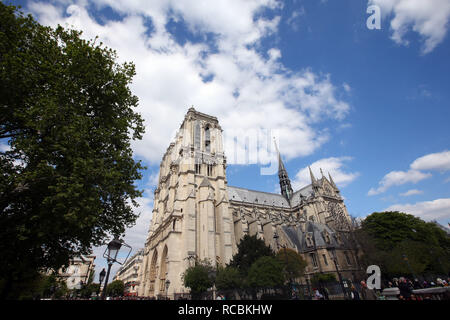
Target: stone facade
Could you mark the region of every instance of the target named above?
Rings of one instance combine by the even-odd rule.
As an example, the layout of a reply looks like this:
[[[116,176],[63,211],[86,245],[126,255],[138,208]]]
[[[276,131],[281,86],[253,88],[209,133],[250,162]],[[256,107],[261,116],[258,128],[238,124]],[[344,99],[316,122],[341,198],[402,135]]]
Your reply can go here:
[[[70,260],[69,265],[59,270],[58,271],[57,275],[66,282],[68,289],[81,289],[82,285],[88,283],[89,278],[90,274],[94,271],[95,267],[94,261],[95,261],[96,256],[80,256],[74,258]]]
[[[125,287],[124,294],[127,296],[136,296],[138,295],[140,276],[144,250],[140,249],[129,259],[125,263],[124,265],[120,267],[115,276],[113,280],[119,280],[124,282]]]
[[[287,246],[302,254],[308,263],[305,278],[309,279],[316,272],[336,272],[336,267],[333,261],[333,253],[337,258],[338,267],[343,277],[353,279],[359,270],[349,234],[351,220],[339,191],[331,176],[318,179],[311,173],[311,184],[297,191],[293,192],[287,172],[279,155],[279,173],[281,194],[269,193],[228,186],[226,176],[226,159],[223,148],[222,130],[216,117],[207,115],[190,108],[174,140],[168,148],[161,161],[158,186],[154,193],[153,217],[145,245],[139,291],[140,296],[172,296],[176,293],[189,292],[182,284],[182,274],[197,259],[208,259],[215,265],[226,265],[237,251],[237,245],[245,234],[255,235],[275,250]],[[166,280],[171,283],[166,293]]]

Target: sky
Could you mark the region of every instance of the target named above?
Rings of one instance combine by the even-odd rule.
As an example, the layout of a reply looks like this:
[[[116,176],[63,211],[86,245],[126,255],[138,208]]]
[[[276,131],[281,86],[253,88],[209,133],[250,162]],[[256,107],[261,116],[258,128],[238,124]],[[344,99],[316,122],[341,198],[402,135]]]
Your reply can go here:
[[[450,0],[297,0],[289,1],[267,0],[155,0],[149,1],[85,0],[12,1],[43,24],[54,27],[58,24],[83,31],[83,38],[90,39],[98,36],[105,45],[116,50],[119,62],[134,62],[137,73],[130,88],[139,99],[138,111],[145,118],[146,132],[141,141],[133,143],[134,157],[148,167],[138,185],[144,192],[136,210],[140,215],[135,226],[127,231],[124,239],[133,249],[131,255],[144,245],[152,214],[153,192],[157,184],[159,165],[163,154],[171,142],[189,107],[217,117],[226,135],[231,137],[250,132],[276,137],[283,160],[295,190],[310,183],[307,169],[310,165],[316,177],[321,178],[320,167],[327,176],[329,172],[340,188],[350,215],[362,218],[374,212],[396,210],[412,214],[428,221],[435,220],[447,226],[450,220],[450,76]],[[241,162],[229,156],[230,150],[224,150],[228,158],[227,178],[229,185],[269,192],[279,192],[277,174],[261,174],[274,158],[273,148],[258,144],[259,156],[255,162]],[[106,264],[102,256],[106,247],[94,248],[97,275]],[[379,28],[370,27],[374,21],[380,21]],[[118,267],[116,263],[112,270],[113,276]]]

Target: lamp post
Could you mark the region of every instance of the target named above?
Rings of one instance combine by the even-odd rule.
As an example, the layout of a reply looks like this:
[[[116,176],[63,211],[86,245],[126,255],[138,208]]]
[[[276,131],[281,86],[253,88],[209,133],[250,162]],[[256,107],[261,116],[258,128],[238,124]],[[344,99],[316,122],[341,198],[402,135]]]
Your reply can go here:
[[[211,269],[208,273],[208,278],[213,282],[212,291],[212,295],[213,293],[212,299],[215,300],[216,298],[216,291],[217,289],[215,285],[216,274],[216,270],[215,269]]]
[[[409,263],[408,256],[407,258],[406,254],[402,254],[403,259],[406,263],[413,278],[414,280],[415,278],[415,276],[413,271]]]
[[[115,237],[112,241],[110,241],[104,253],[103,257],[107,259],[108,267],[104,287],[102,294],[102,300],[104,300],[106,295],[106,291],[111,267],[114,262],[116,262],[122,265],[126,260],[128,258],[129,254],[131,251],[131,247]],[[127,246],[130,250],[128,253],[127,257],[123,263],[120,263],[117,259],[118,253],[122,246]]]
[[[342,291],[343,291],[344,296],[345,300],[347,297],[347,293],[343,285],[343,283],[341,275],[338,268],[337,258],[336,249],[334,248],[331,249],[332,258],[334,262],[337,274],[338,274],[338,276]]]
[[[166,294],[166,300],[168,300],[168,289],[170,285],[170,281],[168,278],[165,282]]]
[[[97,294],[99,295],[101,287],[101,285],[105,277],[106,273],[105,268],[103,268],[99,275],[99,283],[100,281],[98,292]]]

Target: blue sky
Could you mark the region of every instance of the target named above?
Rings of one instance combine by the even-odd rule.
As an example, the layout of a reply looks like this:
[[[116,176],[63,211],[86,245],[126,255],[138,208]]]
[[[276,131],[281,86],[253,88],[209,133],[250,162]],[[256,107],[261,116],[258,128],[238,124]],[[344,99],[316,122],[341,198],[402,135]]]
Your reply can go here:
[[[41,23],[53,26],[57,24],[70,25],[83,31],[86,39],[98,35],[106,45],[117,50],[120,61],[134,61],[138,70],[131,89],[140,99],[140,110],[146,120],[147,132],[143,140],[133,145],[136,159],[140,159],[149,167],[139,185],[145,192],[138,212],[142,212],[135,227],[127,231],[125,240],[135,248],[143,247],[151,216],[154,190],[161,158],[191,104],[198,110],[218,117],[225,133],[249,130],[277,131],[280,150],[291,179],[297,188],[310,182],[305,168],[310,164],[316,176],[320,177],[319,168],[332,175],[342,192],[351,215],[363,217],[375,211],[394,209],[414,214],[426,220],[436,219],[446,226],[450,218],[450,130],[448,124],[450,117],[450,38],[448,34],[450,15],[450,3],[446,0],[346,0],[334,1],[302,0],[281,2],[276,0],[246,1],[169,1],[60,0],[56,1],[17,1],[26,12],[31,12]],[[277,175],[260,175],[260,168],[267,165],[271,158],[269,153],[256,164],[230,164],[227,170],[228,184],[269,192],[278,192],[278,179]],[[366,11],[371,4],[381,9],[381,29],[368,30],[366,22],[370,15]],[[98,271],[102,268],[102,248],[96,248]]]

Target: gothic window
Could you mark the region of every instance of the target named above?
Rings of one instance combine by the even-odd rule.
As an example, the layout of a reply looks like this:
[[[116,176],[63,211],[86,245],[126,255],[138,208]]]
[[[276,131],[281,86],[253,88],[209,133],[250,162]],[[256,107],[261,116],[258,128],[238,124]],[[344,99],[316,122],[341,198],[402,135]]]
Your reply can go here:
[[[200,124],[197,123],[195,126],[194,135],[194,148],[196,149],[200,149],[201,133],[200,128]]]
[[[201,164],[195,164],[195,173],[197,174],[201,174]]]
[[[210,129],[211,128],[207,127],[205,129],[205,150],[206,152],[210,152]]]
[[[334,219],[335,228],[338,230],[348,230],[349,226],[347,218],[341,206],[337,203],[333,202],[329,202],[328,205],[328,209],[327,207],[330,216]]]
[[[326,242],[326,243],[330,244],[331,243],[331,239],[329,234],[325,229],[324,234],[324,238]]]
[[[312,233],[307,233],[306,238],[306,243],[307,247],[309,247],[313,246],[313,244]]]
[[[208,164],[207,167],[207,174],[208,176],[212,176],[213,174],[213,165]]]
[[[346,250],[344,253],[346,259],[347,265],[351,266],[349,265],[351,265],[351,261],[349,255],[349,254]]]
[[[310,257],[313,265],[315,269],[316,268],[318,267],[318,263],[317,258],[315,253],[310,253]]]
[[[324,263],[327,267],[328,266],[328,262],[326,256],[326,254],[323,254],[323,257]]]

